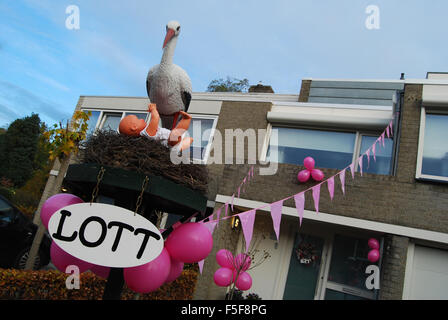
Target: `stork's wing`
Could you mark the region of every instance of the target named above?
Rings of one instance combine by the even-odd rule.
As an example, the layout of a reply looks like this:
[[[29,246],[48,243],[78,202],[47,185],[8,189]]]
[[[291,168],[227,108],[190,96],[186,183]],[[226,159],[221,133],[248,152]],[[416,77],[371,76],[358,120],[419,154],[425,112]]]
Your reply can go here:
[[[148,98],[150,99],[150,87],[152,82],[154,78],[154,75],[158,67],[158,65],[156,65],[149,70],[146,81],[146,86]]]
[[[192,88],[191,81],[187,73],[180,67],[176,65],[173,65],[179,86],[180,92],[184,107],[184,111],[187,112],[191,101],[192,95]]]
[[[187,112],[191,101],[191,93],[186,91],[183,91],[182,94],[182,99],[184,106],[184,111]]]

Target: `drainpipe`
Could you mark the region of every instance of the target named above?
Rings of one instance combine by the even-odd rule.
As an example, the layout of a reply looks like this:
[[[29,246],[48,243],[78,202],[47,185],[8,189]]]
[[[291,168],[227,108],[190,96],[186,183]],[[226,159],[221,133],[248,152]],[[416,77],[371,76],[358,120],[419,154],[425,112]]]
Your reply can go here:
[[[401,129],[402,115],[402,107],[404,99],[404,90],[400,90],[396,92],[395,100],[397,101],[393,105],[394,124],[393,131],[393,136],[394,140],[393,145],[393,160],[391,164],[392,168],[391,173],[394,177],[397,174],[398,158],[400,142]]]

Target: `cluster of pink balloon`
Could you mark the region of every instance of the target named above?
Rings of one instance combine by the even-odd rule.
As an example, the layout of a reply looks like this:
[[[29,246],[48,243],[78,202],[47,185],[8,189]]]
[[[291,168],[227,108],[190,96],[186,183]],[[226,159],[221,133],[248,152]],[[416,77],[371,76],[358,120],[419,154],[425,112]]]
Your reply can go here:
[[[193,263],[198,262],[204,259],[210,254],[213,244],[212,236],[209,230],[201,224],[197,223],[186,223],[181,225],[172,232],[165,241],[165,245],[160,255],[155,259],[146,264],[135,267],[125,268],[123,272],[125,281],[128,287],[132,290],[139,293],[146,293],[154,291],[164,284],[176,280],[181,274],[184,267],[184,263]],[[97,275],[103,278],[107,278],[110,271],[110,267],[97,265],[81,260],[69,254],[63,250],[53,241],[51,245],[50,253],[52,262],[59,271],[65,272],[68,265],[74,265],[78,266],[80,273],[90,270]],[[52,215],[60,209],[69,205],[83,202],[83,200],[74,195],[66,193],[61,193],[50,197],[43,205],[41,211],[41,219],[44,226],[48,229],[48,223]]]
[[[231,252],[225,249],[222,249],[217,252],[216,257],[216,261],[221,267],[215,272],[214,276],[214,280],[215,284],[222,287],[226,287],[234,283],[236,287],[240,290],[244,291],[250,289],[252,285],[252,279],[250,275],[245,271],[249,269],[251,264],[251,260],[249,256],[245,253],[241,253],[234,257]]]
[[[370,238],[368,241],[368,245],[371,249],[368,254],[368,260],[373,263],[374,263],[378,261],[380,257],[379,246],[379,242],[374,238]]]
[[[311,157],[306,157],[304,160],[304,165],[306,169],[302,170],[298,173],[298,180],[303,183],[308,181],[310,177],[310,176],[316,181],[322,181],[324,177],[324,173],[321,170],[313,168],[315,167],[315,160]]]

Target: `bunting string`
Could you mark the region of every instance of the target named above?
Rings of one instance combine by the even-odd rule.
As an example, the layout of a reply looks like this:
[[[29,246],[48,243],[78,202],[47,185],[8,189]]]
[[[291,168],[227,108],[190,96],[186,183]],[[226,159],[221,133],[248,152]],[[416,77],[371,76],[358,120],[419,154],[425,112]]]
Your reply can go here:
[[[265,211],[270,210],[274,229],[278,241],[279,238],[283,204],[286,200],[294,199],[299,219],[299,224],[301,227],[305,203],[305,194],[311,190],[314,203],[315,212],[319,213],[319,203],[322,184],[326,183],[331,201],[334,197],[334,181],[336,176],[339,176],[343,195],[345,195],[345,183],[346,171],[350,170],[353,179],[355,179],[355,172],[358,166],[361,177],[363,174],[363,157],[367,156],[367,169],[370,164],[370,153],[376,163],[376,157],[377,147],[385,147],[385,135],[388,139],[393,136],[393,120],[391,120],[387,127],[368,149],[350,164],[334,175],[319,183],[307,189],[272,203],[264,204],[263,206],[233,215],[227,213],[229,205],[233,214],[233,204],[235,196],[240,199],[241,192],[245,193],[245,184],[253,180],[254,174],[254,166],[252,165],[247,174],[237,188],[237,192],[232,194],[230,202],[227,202],[215,211],[216,219],[206,218],[200,222],[206,225],[211,224],[208,228],[212,232],[220,221],[236,216],[240,219],[246,244],[246,253],[251,242],[256,212],[261,210]],[[201,261],[202,265],[199,267],[202,273],[202,269],[203,261]],[[225,212],[223,217],[222,214],[223,208]]]

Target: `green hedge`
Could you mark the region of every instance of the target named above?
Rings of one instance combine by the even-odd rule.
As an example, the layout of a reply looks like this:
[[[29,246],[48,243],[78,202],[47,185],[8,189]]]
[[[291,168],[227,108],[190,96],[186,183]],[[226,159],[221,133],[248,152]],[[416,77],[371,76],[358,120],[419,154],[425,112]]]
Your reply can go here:
[[[13,299],[26,300],[101,300],[106,282],[106,280],[101,278],[90,272],[86,272],[80,275],[80,289],[74,289],[70,290],[66,288],[66,279],[69,275],[55,270],[43,271],[45,270],[36,271],[9,269],[0,269],[0,300],[7,300]],[[184,271],[176,281],[164,285],[156,291],[148,294],[141,294],[139,300],[192,300],[198,276],[198,271],[189,269]],[[122,300],[132,300],[135,296],[135,292],[125,287],[122,294]]]

